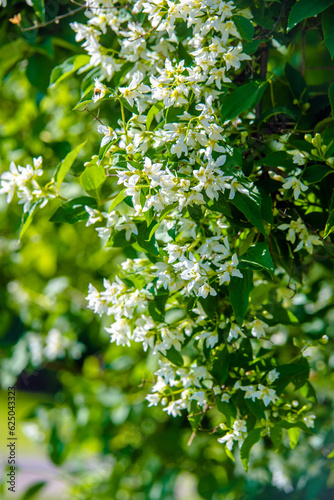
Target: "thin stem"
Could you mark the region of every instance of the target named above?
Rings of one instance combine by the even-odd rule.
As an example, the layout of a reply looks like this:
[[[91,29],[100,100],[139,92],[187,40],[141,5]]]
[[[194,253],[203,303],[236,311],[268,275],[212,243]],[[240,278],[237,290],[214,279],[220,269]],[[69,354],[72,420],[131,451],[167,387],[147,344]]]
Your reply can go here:
[[[261,46],[261,59],[260,74],[260,78],[264,80],[266,79],[267,72],[268,58],[268,47],[266,42],[262,42],[260,46]],[[262,98],[256,108],[256,119],[259,119],[261,115],[262,111]]]
[[[97,120],[101,125],[105,126],[103,122],[99,119],[99,112],[99,110],[97,115],[95,115],[89,110],[87,104],[84,109],[80,110],[77,111],[82,112],[87,111],[92,117],[93,115],[94,120]]]
[[[121,101],[119,101],[121,106],[121,112],[123,124],[124,132],[125,132],[126,142],[128,146],[129,144],[129,138],[127,132],[127,127],[125,119],[124,107]]]
[[[59,20],[60,20],[73,15],[78,12],[86,8],[86,5],[83,5],[79,7],[78,8],[68,12],[68,13],[61,15],[60,15],[49,21],[40,24],[36,24],[27,28],[21,28],[21,31],[24,32],[33,30],[47,26],[54,23],[58,24]]]

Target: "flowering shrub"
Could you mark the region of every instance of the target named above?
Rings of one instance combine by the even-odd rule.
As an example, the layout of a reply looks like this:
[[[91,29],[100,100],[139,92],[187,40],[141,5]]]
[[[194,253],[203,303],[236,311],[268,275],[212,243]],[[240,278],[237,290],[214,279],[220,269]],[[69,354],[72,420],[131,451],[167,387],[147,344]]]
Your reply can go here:
[[[96,130],[102,136],[100,149],[83,166],[79,180],[84,193],[67,201],[62,186],[71,167],[86,144],[80,144],[64,158],[51,179],[43,176],[41,157],[24,167],[11,163],[9,171],[1,174],[2,192],[10,203],[16,194],[23,207],[22,237],[38,211],[49,202],[59,204],[50,220],[55,223],[86,221],[86,226],[94,226],[103,245],[123,249],[125,258],[113,277],[88,286],[87,306],[104,319],[111,341],[124,347],[140,342],[147,353],[159,360],[151,393],[147,395],[149,406],[161,405],[173,418],[186,413],[194,433],[203,429],[207,413],[217,408],[221,419],[211,430],[229,454],[237,442],[246,470],[251,446],[267,435],[275,450],[280,448],[284,428],[289,432],[291,448],[295,446],[296,429],[313,432],[315,394],[309,379],[309,366],[305,351],[309,344],[326,343],[327,337],[301,339],[291,347],[290,359],[281,360],[280,347],[273,335],[278,324],[298,326],[298,319],[289,308],[292,297],[305,291],[304,279],[311,259],[326,259],[334,252],[329,237],[334,224],[332,186],[334,161],[333,124],[334,89],[330,86],[329,95],[310,90],[302,73],[285,61],[285,55],[309,25],[322,32],[331,55],[334,44],[325,16],[331,2],[250,2],[143,0],[135,2],[86,0],[86,23],[72,22],[72,27],[86,54],[75,55],[52,71],[51,80],[53,87],[73,72],[86,73],[83,96],[75,109],[92,113],[100,123]],[[323,28],[315,17],[323,11]]]

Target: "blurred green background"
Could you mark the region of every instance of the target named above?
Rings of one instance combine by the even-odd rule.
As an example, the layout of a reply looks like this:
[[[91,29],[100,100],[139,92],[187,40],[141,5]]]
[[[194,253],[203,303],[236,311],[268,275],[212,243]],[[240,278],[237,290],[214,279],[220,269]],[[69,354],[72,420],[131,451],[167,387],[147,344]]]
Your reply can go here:
[[[238,460],[234,463],[226,456],[224,448],[210,432],[200,432],[188,447],[191,431],[186,418],[171,419],[159,408],[148,408],[144,398],[150,388],[155,361],[147,358],[140,347],[124,348],[109,344],[109,339],[97,317],[86,308],[85,296],[90,282],[97,285],[106,277],[112,277],[122,257],[116,249],[103,249],[93,228],[84,228],[84,221],[75,225],[50,223],[49,219],[54,210],[52,203],[39,212],[22,241],[17,243],[22,207],[15,204],[7,206],[5,199],[0,197],[0,349],[1,411],[0,434],[6,437],[7,387],[15,384],[17,389],[18,482],[19,492],[15,498],[57,498],[114,500],[228,500],[255,499],[328,500],[334,496],[334,460],[326,458],[333,447],[334,355],[334,293],[332,256],[324,254],[322,260],[310,263],[308,278],[301,294],[283,299],[300,320],[300,327],[277,327],[272,331],[274,342],[284,351],[306,338],[310,341],[328,335],[331,341],[321,349],[309,347],[308,353],[313,371],[311,377],[319,398],[314,434],[301,436],[299,445],[292,451],[286,438],[278,455],[265,440],[255,446],[247,476]],[[0,144],[1,171],[6,171],[11,160],[23,166],[42,154],[46,171],[50,173],[73,147],[87,139],[87,144],[76,161],[73,172],[80,172],[85,161],[98,151],[100,140],[96,123],[88,113],[73,111],[87,82],[73,75],[50,89],[49,81],[52,68],[70,56],[81,51],[67,20],[43,30],[23,32],[7,20],[20,10],[29,19],[29,10],[25,3],[17,1],[0,10],[0,105],[1,109]],[[320,46],[316,31],[307,33],[306,80],[317,91],[329,78],[329,70],[311,68],[333,66],[325,46]],[[269,71],[282,72],[287,61],[298,67],[302,62],[302,41],[297,39],[296,51],[283,50],[270,59]],[[65,192],[68,197],[78,196],[81,192],[74,176],[68,176]],[[3,438],[0,452],[3,473],[0,494],[6,499],[5,443]],[[219,415],[211,411],[207,428],[220,422]],[[58,2],[58,15],[67,10],[66,2]],[[109,110],[105,107],[101,113],[107,119]],[[33,470],[42,472],[37,479]],[[70,19],[80,20],[82,13]]]

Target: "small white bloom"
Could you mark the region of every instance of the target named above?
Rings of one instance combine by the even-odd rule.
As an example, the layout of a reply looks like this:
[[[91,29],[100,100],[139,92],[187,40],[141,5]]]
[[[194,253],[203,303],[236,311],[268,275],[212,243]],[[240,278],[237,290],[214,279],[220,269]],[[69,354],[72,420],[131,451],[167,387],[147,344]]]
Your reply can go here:
[[[107,87],[98,80],[98,78],[95,78],[94,91],[92,99],[95,103],[96,102],[101,99],[106,95]]]
[[[277,378],[279,378],[280,375],[275,368],[268,373],[267,378],[269,383],[273,383]]]
[[[297,200],[302,192],[305,192],[308,188],[307,186],[303,184],[300,180],[295,177],[289,177],[283,185],[284,190],[285,189],[293,189],[294,199]]]

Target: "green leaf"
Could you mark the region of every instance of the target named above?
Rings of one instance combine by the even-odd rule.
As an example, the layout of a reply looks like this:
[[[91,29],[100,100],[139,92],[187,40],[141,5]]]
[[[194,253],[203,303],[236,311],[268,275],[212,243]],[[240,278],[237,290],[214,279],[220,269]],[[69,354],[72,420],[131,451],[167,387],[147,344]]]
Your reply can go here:
[[[45,20],[45,11],[44,0],[32,0],[32,5],[36,14],[41,20],[44,24]]]
[[[97,209],[97,203],[95,199],[90,197],[83,196],[71,200],[65,203],[59,207],[50,219],[51,222],[60,223],[64,222],[68,223],[73,224],[79,221],[87,220],[89,216],[85,208],[86,205],[93,208]]]
[[[291,156],[287,152],[283,151],[274,151],[276,152],[269,153],[266,157],[262,159],[262,164],[271,167],[284,167],[289,169],[294,167],[293,160]]]
[[[207,205],[212,211],[216,211],[223,214],[228,217],[231,217],[232,215],[230,206],[222,195],[220,195],[218,200],[213,200],[209,199],[207,203]],[[202,216],[202,211],[201,213],[201,218]],[[188,209],[191,208],[190,206]]]
[[[329,98],[331,106],[332,116],[334,119],[334,83],[333,81],[329,87]]]
[[[65,444],[58,434],[58,430],[55,424],[52,429],[49,444],[48,446],[49,450],[49,454],[50,458],[55,465],[61,465],[65,458],[66,453]]]
[[[127,188],[122,189],[113,200],[109,208],[109,213],[113,211],[119,203],[121,203],[126,197],[127,196],[126,193]]]
[[[297,427],[305,432],[309,434],[312,434],[312,431],[306,426],[304,422],[299,421],[295,422],[294,423],[283,420],[276,424],[277,426],[282,428],[283,429],[289,429]]]
[[[136,239],[139,246],[147,252],[156,256],[159,254],[159,248],[155,240],[154,233],[149,240],[149,236],[152,230],[154,225],[154,220],[148,227],[145,222],[137,223],[138,233],[136,236]]]
[[[248,308],[249,296],[252,289],[253,285],[252,279],[253,275],[252,271],[246,270],[242,270],[243,278],[236,277],[232,276],[229,286],[229,296],[235,317],[236,317],[236,322],[241,326],[245,317]]]
[[[287,29],[290,30],[303,20],[317,15],[332,5],[333,1],[331,0],[300,0],[295,2],[291,9],[288,20],[288,24]]]
[[[91,57],[85,54],[84,54],[80,54],[71,57],[58,66],[57,66],[52,70],[50,80],[50,87],[60,83],[63,80],[72,74],[85,65],[89,63]]]
[[[118,97],[119,100],[122,105],[128,110],[132,113],[136,115],[140,114],[139,113],[137,107],[135,105],[131,106],[126,99],[122,97]]]
[[[237,30],[243,39],[249,42],[252,41],[254,34],[255,30],[250,20],[244,17],[237,15],[236,15],[232,17],[232,21],[234,22],[237,29]]]
[[[271,440],[274,445],[275,452],[276,451],[278,451],[281,445],[283,434],[282,428],[275,426],[270,428],[270,436]]]
[[[69,153],[66,156],[62,161],[57,168],[55,175],[55,180],[57,184],[57,192],[59,195],[59,191],[62,183],[66,175],[70,169],[79,153],[83,147],[86,143],[86,141],[79,145],[75,148]]]
[[[231,450],[229,450],[226,446],[224,451],[228,458],[230,458],[231,461],[235,462],[235,459]]]
[[[273,225],[274,223],[273,208],[273,204],[271,196],[265,191],[263,189],[259,188],[260,195],[262,200],[261,205],[261,214],[262,218],[270,224]]]
[[[159,226],[162,221],[166,216],[167,215],[179,205],[178,202],[175,202],[175,203],[164,208],[160,215],[159,220],[152,228],[149,235],[148,240],[149,241],[150,241],[153,235]]]
[[[325,43],[332,59],[334,58],[334,32],[333,28],[334,24],[334,6],[332,6],[322,13],[322,26],[324,37]]]
[[[246,253],[240,257],[240,261],[239,266],[240,269],[263,270],[267,271],[272,278],[274,275],[275,267],[271,256],[269,248],[267,243],[262,242],[254,245],[250,247]]]
[[[179,351],[178,352],[174,346],[172,346],[166,353],[165,357],[174,364],[181,367],[182,365],[183,367],[183,358]]]
[[[116,141],[112,140],[108,140],[110,141],[108,142],[101,147],[100,145],[98,160],[99,160],[99,164],[102,161],[109,150],[114,143]]]
[[[246,399],[244,400],[247,407],[253,414],[257,419],[262,420],[260,419],[265,419],[265,414],[263,410],[259,401],[257,400],[253,401],[250,399]]]
[[[164,104],[162,102],[158,102],[154,104],[153,104],[147,114],[146,125],[146,129],[149,130],[152,122],[155,116],[164,108]]]
[[[238,208],[255,227],[259,229],[265,237],[265,230],[263,224],[261,213],[261,198],[259,194],[254,191],[250,191],[249,196],[242,193],[236,192],[234,197],[230,202]]]
[[[260,84],[253,82],[251,82],[246,84],[239,87],[233,91],[224,99],[221,110],[222,114],[222,121],[228,121],[234,119],[242,113],[251,109],[254,105],[257,99],[260,88]]]
[[[154,300],[149,300],[148,306],[149,312],[153,319],[156,321],[160,322],[165,320],[165,305],[169,296],[169,294],[163,290],[164,291],[159,291],[157,295],[152,299]]]
[[[325,231],[324,234],[324,238],[326,238],[332,231],[333,233],[334,227],[334,208],[330,213],[330,214],[326,223]]]
[[[185,62],[186,66],[192,66],[193,62],[193,60],[192,58],[186,49],[183,43],[180,41],[178,45],[178,54],[181,60],[183,59]]]
[[[37,202],[31,206],[29,210],[23,214],[21,224],[19,239],[21,240],[31,224],[37,208],[40,204],[40,202]]]
[[[236,409],[232,401],[230,400],[229,402],[221,401],[221,400],[220,396],[217,396],[217,407],[218,411],[224,415],[226,419],[226,422],[229,427],[231,427],[233,419],[235,419],[237,414]]]
[[[287,430],[289,437],[290,442],[289,442],[291,450],[292,449],[294,449],[298,443],[299,439],[300,431],[297,427],[293,427],[288,429]]]
[[[328,454],[327,457],[329,459],[334,458],[334,450]]]
[[[325,165],[321,164],[317,165],[315,165],[307,166],[302,175],[303,180],[309,183],[317,183],[324,179],[328,174],[334,173],[333,169]]]
[[[215,356],[212,367],[211,372],[220,385],[222,385],[225,383],[228,376],[229,367],[230,359],[229,353],[226,344],[222,350],[218,351],[218,352]]]
[[[134,64],[134,63],[129,61],[122,65],[122,66],[120,70],[114,75],[113,80],[114,84],[114,88],[117,88],[120,84],[128,72],[133,68]]]
[[[304,373],[309,371],[309,366],[307,362],[305,359],[306,362],[294,363],[287,364],[278,366],[276,369],[279,373],[281,378],[289,377],[290,378]]]
[[[246,472],[248,471],[248,465],[250,452],[252,447],[259,441],[261,436],[262,428],[255,428],[249,432],[247,437],[244,442],[240,450],[240,455],[243,466]]]
[[[28,488],[24,493],[21,498],[21,500],[29,500],[35,497],[35,495],[48,483],[45,481],[41,481],[36,483],[35,483]]]
[[[259,46],[262,41],[263,40],[259,39],[257,40],[253,40],[244,44],[243,45],[243,52],[247,54],[248,55],[253,55],[257,50]]]
[[[266,121],[270,118],[274,116],[281,115],[286,115],[293,119],[294,121],[297,118],[296,113],[289,109],[288,107],[284,106],[278,106],[265,111],[260,117],[259,122],[261,123]]]
[[[92,85],[88,87],[89,89],[84,95],[73,109],[74,110],[82,111],[86,106],[88,104],[92,102],[93,102],[92,95],[93,97],[92,89]]]
[[[201,407],[199,406],[195,400],[191,400],[190,412],[188,416],[188,421],[190,422],[191,426],[194,431],[197,430],[198,427],[202,419],[203,415],[203,411]]]
[[[318,402],[316,393],[314,388],[311,383],[307,380],[305,384],[301,387],[299,389],[300,394],[304,397],[308,399],[310,401],[316,404]]]
[[[116,230],[112,231],[111,235],[106,245],[107,247],[124,248],[132,245],[136,242],[135,238],[133,234],[131,234],[130,238],[127,238],[126,231],[125,229],[120,231]]]
[[[105,170],[104,170],[103,166],[99,165],[94,165],[85,168],[84,172],[80,176],[80,182],[85,191],[89,194],[94,196],[98,196],[99,190],[104,182],[106,178]]]
[[[270,326],[276,326],[277,324],[290,325],[296,325],[300,323],[297,318],[290,310],[284,309],[281,305],[277,304],[270,304],[265,304],[264,309],[267,311],[274,317],[272,318],[264,318],[264,321]]]

